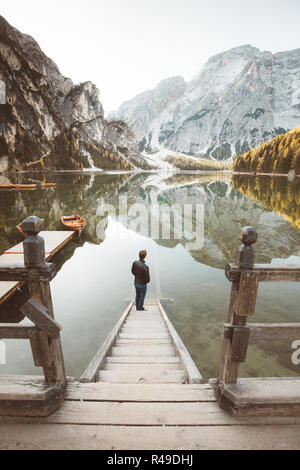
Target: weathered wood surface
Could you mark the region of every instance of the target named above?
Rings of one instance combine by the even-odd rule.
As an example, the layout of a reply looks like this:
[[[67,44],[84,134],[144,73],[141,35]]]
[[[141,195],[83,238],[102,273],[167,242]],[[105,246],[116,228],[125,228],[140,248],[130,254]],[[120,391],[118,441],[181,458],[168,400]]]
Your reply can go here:
[[[188,378],[189,383],[203,383],[203,379],[198,369],[186,348],[177,332],[168,317],[159,300],[158,301],[158,306],[164,320],[171,335],[181,361],[187,372]]]
[[[30,337],[30,333],[35,331],[37,330],[35,326],[33,325],[23,325],[4,323],[6,324],[0,324],[0,339],[29,339]]]
[[[65,231],[42,231],[39,235],[44,238],[45,246],[46,261],[50,261],[54,255],[64,247],[74,236],[75,232]],[[9,264],[12,265],[17,264],[24,267],[24,261],[23,244],[22,242],[7,250],[4,254],[0,256],[0,266]],[[0,280],[0,303],[4,302],[20,288],[24,285],[24,282],[6,281]]]
[[[234,311],[235,315],[240,316],[250,316],[254,314],[259,282],[259,273],[255,270],[251,271],[241,272],[240,277],[239,288],[236,301],[235,302]]]
[[[247,327],[233,327],[233,333],[231,345],[231,356],[230,358],[232,362],[236,362],[240,363],[245,362],[248,345],[248,343],[250,332]]]
[[[229,415],[224,411],[220,409],[216,402],[135,402],[111,402],[85,401],[84,399],[80,401],[72,401],[66,400],[60,408],[49,416],[42,418],[29,417],[23,419],[20,417],[16,420],[11,420],[4,417],[0,419],[0,422],[16,422],[36,423],[71,424],[110,425],[117,426],[121,425],[132,426],[138,425],[141,426],[205,426],[212,425],[227,426],[239,424],[245,425],[266,424],[278,424],[287,425],[296,424],[300,425],[300,417],[286,416],[246,417],[236,418]],[[142,387],[143,383],[135,386]],[[99,386],[103,385],[99,382]]]
[[[27,317],[40,329],[51,337],[56,338],[62,328],[53,318],[53,317],[48,314],[48,311],[44,305],[39,302],[32,296],[19,310]]]
[[[65,400],[60,409],[46,418],[0,417],[0,449],[100,449],[104,450],[157,449],[271,449],[300,449],[300,417],[252,417],[236,418],[229,416],[217,406],[214,388],[209,384],[147,384],[79,383],[75,381],[68,383]]]
[[[300,425],[283,426],[279,425],[258,425],[244,426],[239,424],[230,426],[150,426],[108,426],[86,425],[34,424],[16,424],[6,425],[0,424],[0,450],[125,450],[174,450],[178,449],[193,450],[298,450],[300,446]]]
[[[221,383],[219,386],[219,401],[222,408],[233,416],[239,417],[280,416],[285,417],[289,416],[294,417],[300,417],[300,378],[290,379],[279,378],[281,379],[272,378],[267,380],[259,380],[239,379],[236,384],[227,384]]]
[[[152,304],[148,301],[145,311],[137,311],[130,305],[100,349],[100,354],[96,355],[88,369],[92,366],[93,374],[89,373],[87,382],[92,380],[97,369],[97,376],[96,380],[105,383],[133,384],[156,383],[180,383],[191,382],[191,377],[196,381],[201,381],[201,375],[193,362],[159,302]]]
[[[55,383],[46,383],[45,378],[30,376],[14,376],[0,375],[0,416],[46,416],[58,408],[62,404],[64,397],[63,384]]]
[[[42,331],[31,334],[30,342],[36,366],[42,366],[46,382],[51,383],[60,383],[66,386],[66,376],[62,349],[59,332],[60,326],[55,322],[53,308],[49,279],[37,278],[29,279],[29,292],[32,298],[24,305],[25,313],[30,319],[34,321],[41,330],[46,329],[46,333]],[[24,255],[24,265],[29,271],[33,270],[36,271],[45,266],[45,240],[38,234],[43,226],[43,221],[36,216],[30,216],[23,221],[21,225],[23,232],[28,234],[23,243]]]
[[[38,280],[42,279],[51,281],[55,276],[57,271],[55,265],[52,263],[46,263],[45,266],[34,269],[30,269],[26,268],[21,264],[0,264],[0,281],[21,281]]]
[[[227,264],[225,270],[226,276],[229,281],[237,281],[240,279],[241,273],[251,273],[254,269],[259,275],[259,282],[300,282],[300,266],[299,268],[294,265],[281,265],[259,264],[255,264],[253,270],[240,269],[239,267],[234,264]]]
[[[240,378],[236,384],[223,384],[224,393],[228,398],[232,398],[236,404],[263,404],[267,403],[272,404],[283,404],[292,402],[295,403],[300,404],[300,377],[293,378],[250,378],[252,379],[244,378]]]
[[[53,360],[47,334],[37,329],[29,333],[29,338],[35,366],[37,367],[41,367],[48,368],[52,366]]]
[[[133,369],[129,368],[121,370],[120,369],[108,370],[106,369],[99,372],[99,382],[122,383],[139,383],[137,384],[146,383],[185,383],[186,379],[186,370],[170,370],[165,368],[157,368],[155,364],[155,369],[147,367],[136,367],[136,364]]]
[[[216,402],[216,397],[214,388],[208,384],[142,384],[138,386],[134,384],[98,383],[83,383],[73,382],[68,384],[66,392],[66,400],[73,400],[94,401],[139,402]]]
[[[81,382],[93,382],[96,378],[97,374],[99,370],[102,366],[105,360],[105,358],[110,352],[119,332],[122,325],[131,310],[133,305],[133,301],[131,301],[128,306],[123,313],[121,317],[109,334],[104,343],[103,343],[82,375],[80,379]]]
[[[298,339],[300,336],[300,323],[248,323],[245,327],[240,326],[239,328],[240,330],[244,329],[249,331],[250,339],[253,340],[269,340],[292,339]],[[236,327],[233,325],[225,322],[224,327],[224,337],[231,339],[234,331]]]

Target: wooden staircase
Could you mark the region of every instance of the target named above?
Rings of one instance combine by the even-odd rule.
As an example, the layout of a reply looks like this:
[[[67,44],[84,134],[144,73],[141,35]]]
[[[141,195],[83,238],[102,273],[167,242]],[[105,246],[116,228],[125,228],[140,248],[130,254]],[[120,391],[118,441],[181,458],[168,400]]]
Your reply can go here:
[[[142,311],[136,311],[134,306],[124,322],[113,346],[110,355],[106,357],[103,367],[99,370],[97,381],[103,382],[120,383],[187,383],[187,373],[182,365],[177,351],[169,331],[157,305],[153,304],[144,306],[148,310]]]

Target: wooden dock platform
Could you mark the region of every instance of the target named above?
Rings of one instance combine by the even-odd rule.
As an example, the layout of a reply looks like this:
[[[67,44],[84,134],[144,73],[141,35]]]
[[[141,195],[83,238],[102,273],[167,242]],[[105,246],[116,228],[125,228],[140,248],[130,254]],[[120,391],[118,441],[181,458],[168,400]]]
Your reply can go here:
[[[300,449],[300,417],[249,417],[237,418],[230,416],[218,406],[214,384],[151,384],[141,383],[137,384],[103,383],[81,383],[69,380],[64,402],[59,410],[44,418],[10,418],[0,417],[0,449],[32,449],[36,450],[57,449],[76,450],[80,449],[103,450],[182,449],[186,450],[245,449],[273,450],[278,449]],[[31,380],[31,386],[38,381],[36,377],[26,377],[27,382]],[[22,378],[18,377],[17,383],[21,388]]]
[[[71,231],[40,231],[40,236],[44,238],[45,246],[45,257],[46,261],[50,261],[54,255],[64,247],[74,236],[75,232]],[[23,242],[20,243],[5,251],[0,257],[0,265],[20,264],[24,264]],[[21,288],[24,283],[12,281],[0,281],[0,304],[7,300],[9,298],[16,292],[18,288]]]

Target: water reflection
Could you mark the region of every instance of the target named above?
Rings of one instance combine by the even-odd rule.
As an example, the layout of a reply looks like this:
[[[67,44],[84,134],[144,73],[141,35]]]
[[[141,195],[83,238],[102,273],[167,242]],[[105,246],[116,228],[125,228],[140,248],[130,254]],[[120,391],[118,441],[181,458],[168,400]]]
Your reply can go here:
[[[293,226],[300,230],[300,179],[295,177],[294,181],[290,181],[285,177],[278,177],[260,176],[255,178],[249,175],[233,175],[232,182],[233,187],[255,201],[263,204],[268,209],[275,212],[283,217]]]
[[[220,345],[220,337],[228,306],[230,286],[224,275],[224,265],[233,260],[238,243],[237,235],[241,226],[254,225],[260,235],[256,248],[256,261],[269,263],[275,258],[286,259],[299,256],[300,234],[296,227],[276,213],[278,206],[270,211],[264,200],[267,190],[261,186],[259,191],[248,181],[238,186],[237,178],[227,174],[183,175],[141,173],[132,175],[70,174],[51,174],[47,179],[58,183],[55,189],[28,191],[0,191],[0,220],[4,220],[0,230],[0,246],[1,252],[23,239],[14,227],[30,213],[45,219],[45,228],[50,231],[63,229],[59,218],[63,214],[79,213],[88,221],[80,242],[72,242],[53,259],[60,269],[57,277],[51,282],[56,319],[63,325],[63,344],[68,375],[79,376],[119,316],[133,292],[130,267],[140,248],[147,248],[151,279],[148,298],[158,296],[174,298],[174,303],[166,306],[168,313],[206,379],[216,376]],[[128,212],[134,204],[142,204],[150,221],[154,204],[162,212],[175,205],[179,211],[186,205],[204,205],[204,245],[199,249],[189,249],[189,237],[174,238],[174,218],[159,220],[157,236],[151,239],[151,222],[147,233],[133,235],[132,228],[138,216]],[[295,285],[274,286],[261,285],[254,321],[298,321],[298,293]],[[289,361],[292,353],[285,341],[275,346],[260,343],[250,348],[243,375],[294,375],[298,369]],[[0,371],[12,373],[41,373],[33,367],[30,349],[22,341],[8,343],[8,365],[0,367]],[[272,197],[292,207],[289,202],[292,189],[275,187]],[[120,197],[127,199],[128,215],[126,223],[119,217]],[[115,217],[98,210],[104,204],[111,204],[115,209]],[[15,299],[10,306],[5,306],[9,317],[17,308]],[[169,239],[162,238],[162,234],[168,228],[173,236]],[[247,197],[251,191],[256,191],[257,200]],[[99,223],[105,228],[103,235],[98,231]],[[114,236],[118,228],[119,237]]]

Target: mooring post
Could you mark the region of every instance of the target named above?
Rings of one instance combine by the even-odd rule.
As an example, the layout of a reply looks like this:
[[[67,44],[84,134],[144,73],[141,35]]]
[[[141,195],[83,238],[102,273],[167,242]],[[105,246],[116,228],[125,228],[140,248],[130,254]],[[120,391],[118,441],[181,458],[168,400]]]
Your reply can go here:
[[[246,325],[247,323],[247,316],[253,315],[256,301],[259,279],[259,273],[254,268],[255,255],[252,246],[257,240],[257,233],[253,227],[245,227],[240,230],[239,237],[243,244],[239,246],[235,262],[235,277],[232,281],[231,295],[228,316],[228,322],[231,326],[229,330],[224,330],[219,367],[218,383],[236,383],[237,381],[240,363],[245,362],[250,332]],[[226,273],[231,270],[231,265],[227,265],[225,269]]]
[[[35,216],[30,216],[23,221],[21,225],[22,231],[27,235],[23,242],[24,254],[24,264],[32,275],[29,284],[30,295],[46,307],[48,313],[54,320],[54,316],[49,277],[45,278],[42,274],[38,275],[39,269],[46,266],[44,239],[37,234],[44,228],[43,220]],[[54,339],[41,331],[31,333],[30,341],[34,359],[35,365],[43,367],[46,382],[58,382],[66,384],[66,378],[62,348],[59,334]]]

